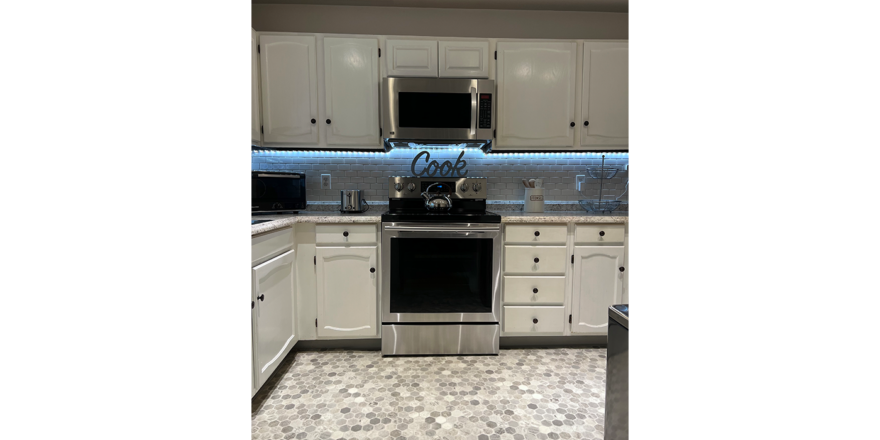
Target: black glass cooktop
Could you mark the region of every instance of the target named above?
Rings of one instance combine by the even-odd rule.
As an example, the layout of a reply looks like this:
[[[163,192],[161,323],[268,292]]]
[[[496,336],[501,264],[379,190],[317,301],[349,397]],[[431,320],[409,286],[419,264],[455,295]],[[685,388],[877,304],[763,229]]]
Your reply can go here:
[[[382,222],[434,222],[457,223],[500,223],[501,217],[499,214],[487,211],[478,213],[444,212],[412,211],[401,211],[399,212],[386,212],[381,216]]]

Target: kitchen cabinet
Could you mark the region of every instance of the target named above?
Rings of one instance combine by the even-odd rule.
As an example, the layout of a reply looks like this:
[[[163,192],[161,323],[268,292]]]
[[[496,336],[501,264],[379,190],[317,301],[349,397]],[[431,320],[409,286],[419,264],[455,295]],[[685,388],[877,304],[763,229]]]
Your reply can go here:
[[[628,42],[585,42],[583,56],[583,79],[581,103],[582,113],[580,144],[584,146],[628,146]]]
[[[392,77],[438,77],[438,56],[437,52],[438,44],[437,40],[404,40],[388,39],[386,43],[387,61],[387,76]]]
[[[489,45],[488,41],[438,41],[439,57],[439,77],[444,78],[489,78]]]
[[[258,50],[258,36],[255,30],[252,29],[252,64],[251,68],[252,120],[252,146],[261,146],[261,136],[260,97],[260,60]]]
[[[608,321],[608,306],[621,303],[622,297],[624,246],[575,246],[572,297],[572,317],[571,332],[582,334],[606,334]]]
[[[252,325],[253,357],[255,365],[253,392],[261,387],[298,340],[295,328],[294,291],[295,279],[295,250],[290,250],[252,268]]]
[[[531,149],[573,147],[575,124],[574,116],[576,92],[576,42],[510,42],[504,41],[497,44],[496,84],[497,88],[497,130],[495,142],[497,147],[533,147]]]
[[[261,78],[263,143],[278,146],[293,144],[318,144],[317,109],[318,98],[316,48],[316,38],[312,36],[272,35],[259,35],[260,57],[260,74]]]
[[[317,298],[317,337],[347,338],[356,337],[378,337],[378,318],[377,314],[379,269],[377,265],[378,257],[377,246],[316,246]]]
[[[333,38],[327,37],[323,39],[324,55],[324,80],[325,102],[323,123],[326,124],[326,144],[331,145],[351,145],[380,144],[379,85],[379,73],[378,40],[373,38]]]

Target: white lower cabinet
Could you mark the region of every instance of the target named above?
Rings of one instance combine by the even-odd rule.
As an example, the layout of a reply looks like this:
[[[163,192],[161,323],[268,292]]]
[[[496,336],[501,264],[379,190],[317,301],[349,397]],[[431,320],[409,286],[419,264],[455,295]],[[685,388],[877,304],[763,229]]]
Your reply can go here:
[[[317,246],[316,251],[317,293],[317,337],[347,338],[356,337],[378,337],[378,318],[377,314],[379,269],[378,264],[377,246]]]
[[[562,333],[564,329],[564,306],[558,306],[536,307],[520,306],[504,306],[504,323],[503,330],[507,333]]]
[[[255,365],[253,391],[259,389],[298,340],[295,328],[294,292],[295,278],[295,251],[291,250],[252,268],[252,290],[253,356]]]
[[[571,332],[582,334],[607,334],[608,314],[608,306],[621,303],[622,297],[624,246],[575,246],[574,257],[572,300],[572,317]]]

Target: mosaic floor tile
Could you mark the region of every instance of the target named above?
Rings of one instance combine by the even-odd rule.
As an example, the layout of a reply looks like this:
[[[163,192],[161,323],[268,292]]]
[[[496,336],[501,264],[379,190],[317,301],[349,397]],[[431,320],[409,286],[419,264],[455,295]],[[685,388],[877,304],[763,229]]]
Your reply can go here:
[[[498,356],[436,357],[382,357],[379,351],[313,351],[291,354],[252,400],[252,439],[461,439],[497,440],[506,439],[603,439],[606,350],[601,348],[558,349],[503,349]]]

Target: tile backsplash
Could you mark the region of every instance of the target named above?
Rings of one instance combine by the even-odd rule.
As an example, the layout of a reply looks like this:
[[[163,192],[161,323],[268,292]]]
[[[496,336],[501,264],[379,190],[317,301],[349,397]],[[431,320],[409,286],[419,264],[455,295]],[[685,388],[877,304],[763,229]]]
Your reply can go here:
[[[494,153],[486,154],[479,150],[465,150],[467,177],[488,177],[488,200],[523,200],[524,194],[523,178],[544,178],[546,201],[574,201],[586,198],[595,199],[599,197],[599,180],[590,178],[586,170],[601,165],[601,155],[605,154],[605,166],[621,169],[616,176],[603,182],[603,199],[614,199],[623,193],[628,180],[628,153]],[[363,189],[367,201],[388,201],[388,176],[411,176],[411,162],[422,149],[395,149],[387,153],[380,152],[288,151],[274,151],[254,150],[252,154],[252,170],[305,172],[306,176],[307,202],[338,201],[341,189]],[[462,150],[428,149],[431,161],[455,163]],[[576,175],[586,175],[586,184],[583,196],[576,189]],[[321,189],[321,174],[331,174],[331,189]],[[415,171],[420,171],[426,166],[423,155]]]

